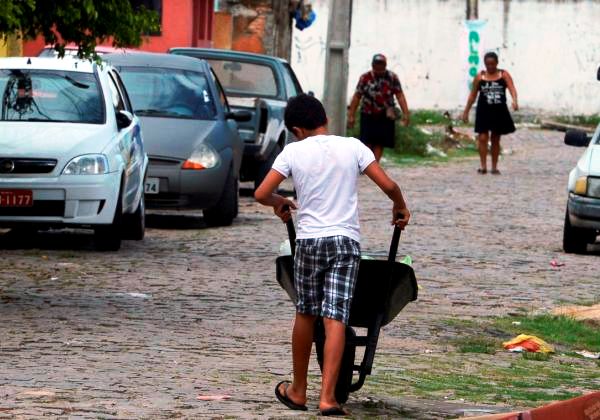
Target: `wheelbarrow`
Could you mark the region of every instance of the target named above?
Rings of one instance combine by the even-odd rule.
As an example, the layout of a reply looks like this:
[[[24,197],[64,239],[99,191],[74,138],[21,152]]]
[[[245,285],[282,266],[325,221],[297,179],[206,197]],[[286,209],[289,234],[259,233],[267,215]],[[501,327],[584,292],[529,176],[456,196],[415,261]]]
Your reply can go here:
[[[417,299],[417,282],[412,266],[395,261],[401,233],[401,229],[395,226],[387,260],[373,260],[361,259],[355,291],[350,311],[349,324],[346,328],[346,342],[335,393],[338,403],[346,403],[350,393],[359,390],[363,385],[367,375],[371,374],[376,349],[381,328],[391,322],[408,303]],[[296,235],[292,219],[287,222],[287,227],[292,255],[281,256],[276,259],[276,271],[277,281],[295,304],[297,299],[294,283],[293,264]],[[314,339],[319,367],[323,369],[323,353],[325,337],[325,331],[322,319],[317,319],[315,326]],[[356,347],[365,347],[361,363],[355,365]],[[367,328],[367,334],[363,336],[357,335],[354,328]]]

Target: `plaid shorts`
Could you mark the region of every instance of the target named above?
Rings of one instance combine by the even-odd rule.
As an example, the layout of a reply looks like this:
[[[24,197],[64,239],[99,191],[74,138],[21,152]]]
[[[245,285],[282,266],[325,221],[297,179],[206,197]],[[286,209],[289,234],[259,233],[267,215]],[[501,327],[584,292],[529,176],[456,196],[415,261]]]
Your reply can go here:
[[[360,259],[360,243],[345,236],[334,236],[329,237],[310,239],[297,239],[294,267],[295,285],[298,297],[297,304],[297,312],[312,315],[324,317],[340,321],[347,325],[349,318],[349,313],[357,278]]]

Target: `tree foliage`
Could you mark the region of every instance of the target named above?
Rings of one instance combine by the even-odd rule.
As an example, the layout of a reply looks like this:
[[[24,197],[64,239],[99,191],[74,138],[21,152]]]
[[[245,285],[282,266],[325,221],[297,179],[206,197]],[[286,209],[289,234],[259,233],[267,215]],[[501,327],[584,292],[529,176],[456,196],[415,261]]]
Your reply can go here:
[[[134,10],[129,0],[0,0],[0,36],[5,37],[10,34],[17,34],[25,39],[35,39],[39,34],[43,36],[47,44],[54,45],[60,56],[64,55],[65,44],[74,43],[79,46],[78,55],[82,58],[98,58],[94,51],[97,44],[110,41],[115,48],[133,47],[141,45],[144,34],[158,31],[160,27],[157,13],[142,7]]]

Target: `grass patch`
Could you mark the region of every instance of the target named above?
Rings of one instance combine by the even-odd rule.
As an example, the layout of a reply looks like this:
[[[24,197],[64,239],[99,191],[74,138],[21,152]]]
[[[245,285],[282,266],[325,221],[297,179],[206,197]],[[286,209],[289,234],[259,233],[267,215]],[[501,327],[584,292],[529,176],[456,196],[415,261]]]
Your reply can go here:
[[[584,321],[579,321],[573,318],[564,316],[544,315],[531,316],[505,317],[496,320],[494,323],[497,328],[512,334],[523,334],[536,335],[551,344],[564,346],[569,350],[578,350],[585,349],[591,351],[600,351],[600,328]],[[520,325],[513,325],[514,320],[520,322]]]
[[[540,361],[547,361],[551,358],[550,354],[546,353],[537,353],[523,352],[522,354],[523,358],[527,360]]]
[[[397,164],[421,164],[433,162],[446,162],[454,158],[469,157],[477,155],[477,149],[475,144],[470,144],[461,148],[454,148],[447,151],[445,156],[440,156],[428,153],[428,144],[437,149],[441,149],[445,139],[445,135],[443,131],[435,130],[431,131],[422,129],[418,126],[429,120],[439,122],[443,117],[445,125],[448,121],[440,112],[427,111],[418,111],[411,115],[411,124],[407,127],[402,126],[398,120],[396,124],[395,141],[395,145],[394,149],[385,149],[385,157]],[[356,123],[353,129],[348,129],[347,135],[356,138],[360,138],[360,117]]]
[[[492,339],[485,337],[468,337],[464,338],[460,338],[453,341],[452,344],[457,348],[460,353],[473,353],[494,354],[496,350],[500,348],[500,343],[498,340]]]
[[[576,115],[572,116],[559,116],[552,118],[561,123],[568,124],[584,126],[592,127],[596,127],[600,122],[600,115]]]
[[[573,352],[583,348],[592,351],[600,351],[600,330],[598,326],[566,317],[547,315],[519,315],[499,318],[475,319],[445,319],[441,320],[450,337],[458,333],[465,336],[457,338],[443,338],[445,344],[452,344],[456,350],[440,354],[422,354],[411,357],[379,354],[375,361],[376,374],[365,382],[366,392],[397,397],[408,395],[437,400],[454,400],[463,399],[469,402],[492,404],[501,403],[510,405],[535,407],[554,401],[572,398],[600,388],[599,361],[581,358]],[[535,353],[514,354],[503,350],[501,343],[521,333],[538,336],[558,348],[559,355]],[[516,320],[521,325],[513,325]]]

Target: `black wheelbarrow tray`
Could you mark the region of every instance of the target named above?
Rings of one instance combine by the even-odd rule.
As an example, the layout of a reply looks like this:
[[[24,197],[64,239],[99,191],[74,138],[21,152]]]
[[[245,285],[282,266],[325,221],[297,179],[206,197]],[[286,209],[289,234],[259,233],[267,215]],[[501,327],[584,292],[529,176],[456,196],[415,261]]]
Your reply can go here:
[[[395,261],[401,230],[395,227],[387,260],[377,260],[361,259],[356,287],[350,313],[349,324],[346,328],[346,342],[336,390],[336,398],[339,403],[346,403],[350,392],[358,391],[363,385],[367,375],[371,374],[373,362],[381,328],[391,322],[408,303],[417,299],[418,288],[415,275],[411,266]],[[295,229],[291,219],[287,224],[292,255],[278,257],[276,261],[276,271],[277,281],[295,304],[297,297],[294,285],[293,264],[293,256],[295,252]],[[322,370],[324,340],[325,336],[324,327],[321,319],[316,321],[314,337],[319,365]],[[356,347],[365,347],[363,358],[359,365],[355,364]],[[358,336],[352,327],[367,328],[367,336]],[[355,372],[359,377],[353,382]]]

